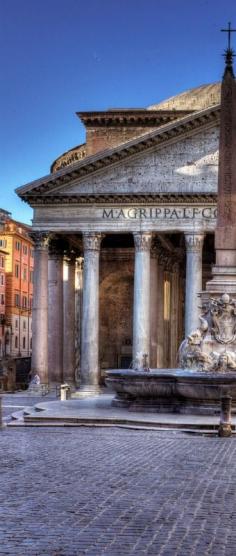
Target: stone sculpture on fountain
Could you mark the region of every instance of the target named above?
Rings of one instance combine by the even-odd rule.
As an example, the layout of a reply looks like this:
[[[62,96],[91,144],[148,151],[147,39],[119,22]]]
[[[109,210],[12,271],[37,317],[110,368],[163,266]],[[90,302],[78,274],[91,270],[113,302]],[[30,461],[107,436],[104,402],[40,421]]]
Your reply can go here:
[[[236,370],[236,301],[231,298],[229,294],[225,293],[221,297],[215,298],[210,298],[208,302],[204,302],[202,309],[204,314],[200,318],[200,326],[194,331],[182,342],[179,352],[179,362],[181,368],[207,372],[228,372]]]

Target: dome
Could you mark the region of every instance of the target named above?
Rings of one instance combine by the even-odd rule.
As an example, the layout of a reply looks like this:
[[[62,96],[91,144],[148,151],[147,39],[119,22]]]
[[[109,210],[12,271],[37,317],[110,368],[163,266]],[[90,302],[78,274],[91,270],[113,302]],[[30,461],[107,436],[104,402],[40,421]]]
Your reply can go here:
[[[157,104],[152,105],[147,107],[147,110],[194,110],[198,111],[220,103],[221,83],[217,82],[212,84],[204,85],[188,90],[180,94],[163,101]]]

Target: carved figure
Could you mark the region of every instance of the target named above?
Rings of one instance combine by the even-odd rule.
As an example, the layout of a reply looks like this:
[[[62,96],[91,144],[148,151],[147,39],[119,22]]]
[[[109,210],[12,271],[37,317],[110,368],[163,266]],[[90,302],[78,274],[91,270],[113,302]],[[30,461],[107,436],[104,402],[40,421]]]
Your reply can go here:
[[[213,322],[212,331],[216,340],[220,343],[224,344],[228,344],[232,342],[236,339],[236,314],[235,301],[232,300],[228,294],[223,294],[221,298],[217,300],[211,300],[211,306],[212,324]]]
[[[179,363],[182,368],[189,368],[200,371],[227,372],[236,371],[236,300],[234,300],[226,293],[219,298],[210,298],[209,302],[204,302],[202,309],[204,316],[200,317],[200,326],[187,337],[182,343],[179,350]],[[215,347],[209,354],[209,345],[212,345],[212,338],[213,336]],[[221,348],[222,344],[227,345],[228,349],[222,352]]]
[[[228,351],[224,351],[226,352],[217,353],[213,352],[213,356],[215,363],[213,370],[219,372],[226,372],[229,370],[234,371],[232,370],[236,370],[236,353]]]
[[[182,343],[180,347],[178,356],[179,360],[179,363],[182,368],[189,368],[196,369],[199,367],[199,363],[201,360],[201,364],[206,358],[206,354],[202,351],[201,346],[203,338],[206,333],[208,329],[208,323],[205,318],[200,317],[200,327],[198,328],[189,335],[187,337]]]

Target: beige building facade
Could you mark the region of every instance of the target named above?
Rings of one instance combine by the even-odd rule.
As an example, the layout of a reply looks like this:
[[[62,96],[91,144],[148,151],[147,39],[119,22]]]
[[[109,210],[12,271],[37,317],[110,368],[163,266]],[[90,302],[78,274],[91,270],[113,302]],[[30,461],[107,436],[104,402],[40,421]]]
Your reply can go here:
[[[89,392],[99,390],[104,370],[108,368],[128,368],[140,354],[145,354],[151,368],[176,367],[178,348],[183,338],[198,326],[198,295],[209,278],[214,258],[214,232],[216,224],[220,100],[219,83],[200,87],[143,110],[109,111],[102,113],[81,113],[80,117],[86,126],[86,143],[64,154],[53,163],[51,174],[16,190],[18,195],[34,208],[33,228],[35,243],[35,272],[32,332],[32,372],[39,375],[42,383],[58,384],[64,381],[79,384],[82,391]]]

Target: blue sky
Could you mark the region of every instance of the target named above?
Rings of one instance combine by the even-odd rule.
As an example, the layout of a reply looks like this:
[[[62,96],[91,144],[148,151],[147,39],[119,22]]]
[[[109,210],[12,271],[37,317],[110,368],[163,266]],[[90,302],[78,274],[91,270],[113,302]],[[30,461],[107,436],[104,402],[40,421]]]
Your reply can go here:
[[[84,129],[74,112],[82,110],[99,110],[115,107],[144,107],[192,87],[220,80],[223,69],[223,59],[221,55],[226,45],[226,36],[219,30],[230,22],[236,28],[236,15],[235,0],[41,0],[0,0],[0,79],[1,83],[0,122],[0,189],[1,193],[0,206],[12,212],[13,217],[29,223],[32,216],[31,209],[19,200],[14,192],[14,188],[47,174],[51,163],[59,154],[84,141]],[[236,33],[233,42],[236,50]]]

